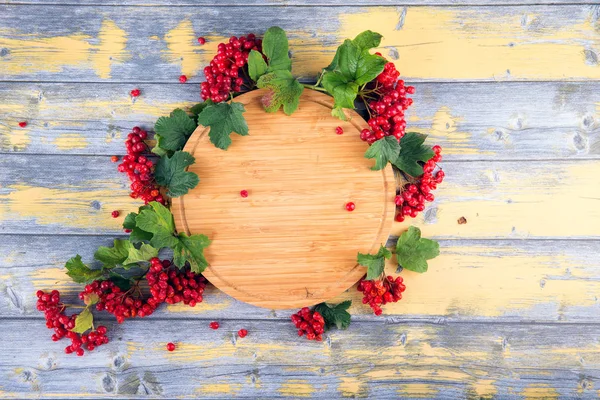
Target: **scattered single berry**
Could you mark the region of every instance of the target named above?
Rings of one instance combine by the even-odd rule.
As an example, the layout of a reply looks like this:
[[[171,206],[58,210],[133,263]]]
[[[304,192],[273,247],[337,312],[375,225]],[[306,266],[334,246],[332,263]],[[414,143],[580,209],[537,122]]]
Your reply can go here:
[[[21,128],[25,128],[27,126],[27,122],[25,121],[21,121],[23,122],[19,122],[18,124]]]
[[[210,323],[209,326],[211,329],[215,330],[219,329],[220,325],[219,322],[214,321]]]
[[[336,134],[341,135],[343,134],[343,128],[339,126],[335,128],[335,130]]]
[[[348,202],[345,206],[346,210],[351,212],[351,211],[355,210],[355,203],[351,202]]]
[[[140,96],[141,92],[139,89],[134,89],[130,91],[130,95],[133,97],[137,97]]]
[[[248,332],[246,329],[240,329],[238,332],[238,336],[241,338],[243,338],[247,336]]]
[[[181,75],[179,78],[180,83],[186,83],[188,79],[186,75]]]
[[[115,155],[114,155],[112,156],[111,157],[111,162],[115,163],[119,161],[119,157]]]
[[[199,44],[202,45],[204,45],[206,43],[206,39],[203,37],[198,37],[198,39],[197,39]]]
[[[120,214],[121,213],[117,210],[113,210],[111,214],[113,218],[118,218]]]
[[[176,348],[175,344],[171,342],[169,342],[168,344],[167,342],[166,349],[171,352],[175,350]]]
[[[240,192],[240,196],[244,198],[247,198],[249,194],[247,190],[241,190]]]

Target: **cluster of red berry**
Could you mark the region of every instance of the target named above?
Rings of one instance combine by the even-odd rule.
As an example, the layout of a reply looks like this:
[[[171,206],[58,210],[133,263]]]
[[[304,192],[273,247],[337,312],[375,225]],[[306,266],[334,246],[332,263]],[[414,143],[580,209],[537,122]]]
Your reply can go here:
[[[382,315],[382,310],[380,306],[389,303],[399,301],[402,297],[402,293],[405,291],[406,287],[403,283],[403,278],[399,276],[394,279],[391,275],[377,280],[361,280],[357,286],[357,290],[363,293],[362,304],[369,304],[376,316]]]
[[[321,341],[323,332],[324,332],[325,322],[323,317],[319,312],[310,310],[308,307],[304,307],[297,313],[291,316],[292,321],[298,330],[298,336],[303,336],[305,333],[308,340],[314,340]]]
[[[70,316],[64,314],[66,306],[60,302],[60,294],[57,290],[47,293],[40,290],[36,293],[38,299],[37,302],[37,309],[45,313],[46,325],[49,329],[54,329],[54,333],[51,338],[54,342],[66,337],[71,340],[71,344],[65,347],[65,353],[69,354],[74,352],[79,356],[83,356],[84,352],[83,345],[85,344],[88,351],[92,351],[97,347],[109,342],[108,338],[106,335],[107,329],[103,326],[99,326],[96,330],[86,334],[81,335],[71,330],[75,327],[76,319],[78,314],[74,314]]]
[[[414,182],[408,182],[402,188],[399,195],[394,198],[399,211],[395,218],[397,222],[402,222],[408,216],[415,218],[419,212],[423,211],[425,207],[425,202],[432,202],[435,196],[430,192],[436,189],[438,184],[442,183],[445,176],[444,171],[440,169],[434,175],[434,171],[437,162],[441,161],[441,152],[442,148],[438,145],[432,146],[435,154],[430,160],[426,162],[423,168],[425,172],[420,177],[415,178]]]
[[[408,94],[414,94],[416,89],[412,86],[405,86],[404,81],[398,78],[399,74],[393,62],[389,62],[385,64],[383,72],[370,84],[368,85],[363,97],[368,100],[366,104],[369,114],[369,118],[368,122],[370,129],[363,129],[360,134],[360,139],[370,144],[386,136],[392,135],[399,140],[404,136],[406,125],[404,111],[413,103],[412,99],[407,97]]]
[[[148,301],[149,304],[157,306],[161,303],[173,304],[181,302],[192,307],[203,301],[203,295],[206,285],[206,280],[202,275],[196,274],[190,271],[184,272],[174,267],[169,260],[161,260],[157,258],[150,259],[151,265],[146,277],[152,297]]]
[[[238,38],[234,36],[230,37],[229,43],[219,43],[216,56],[211,60],[210,65],[204,68],[204,73],[207,81],[201,83],[201,96],[203,100],[211,99],[214,102],[221,102],[227,100],[231,92],[239,92],[244,81],[240,74],[240,69],[244,68],[248,61],[248,56],[251,50],[261,51],[262,41],[253,34],[246,35]]]
[[[152,201],[156,201],[164,204],[165,200],[161,194],[158,187],[154,182],[152,171],[154,165],[153,161],[141,154],[147,151],[147,147],[144,141],[148,136],[146,131],[136,126],[132,130],[128,135],[125,142],[127,154],[123,157],[123,161],[118,167],[118,171],[127,174],[131,182],[130,186],[131,190],[130,196],[133,198],[141,198],[146,204]]]

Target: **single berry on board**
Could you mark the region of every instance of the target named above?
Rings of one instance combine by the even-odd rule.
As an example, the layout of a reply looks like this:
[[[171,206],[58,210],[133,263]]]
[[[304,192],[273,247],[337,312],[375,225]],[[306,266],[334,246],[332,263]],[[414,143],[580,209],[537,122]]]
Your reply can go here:
[[[118,218],[120,214],[121,213],[117,210],[113,210],[111,214],[113,218]]]
[[[349,211],[353,211],[355,208],[355,204],[352,202],[348,202],[345,206],[346,210]]]
[[[337,134],[339,135],[343,134],[343,128],[339,126],[335,128],[336,135]]]
[[[179,78],[180,83],[186,83],[188,79],[186,75],[181,75]]]
[[[247,198],[249,194],[247,190],[241,190],[240,192],[240,196],[244,198]]]

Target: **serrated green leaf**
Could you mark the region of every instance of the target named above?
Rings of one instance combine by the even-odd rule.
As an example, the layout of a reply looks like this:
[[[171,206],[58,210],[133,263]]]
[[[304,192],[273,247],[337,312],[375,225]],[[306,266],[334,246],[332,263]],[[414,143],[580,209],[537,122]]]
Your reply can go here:
[[[161,139],[160,135],[156,134],[154,136],[156,143],[154,147],[152,148],[151,152],[156,155],[159,156],[166,155],[164,154],[168,154],[172,151],[167,151],[161,147],[160,148],[162,139]]]
[[[208,106],[215,103],[210,99],[208,99],[203,102],[195,105],[190,108],[190,112],[197,118],[200,113]]]
[[[123,223],[123,228],[128,229],[132,231],[130,234],[129,241],[133,243],[143,242],[146,241],[150,241],[153,235],[149,232],[144,231],[136,226],[136,222],[135,219],[138,214],[132,212],[127,215]]]
[[[128,265],[134,264],[140,262],[148,262],[150,259],[158,256],[158,249],[155,248],[148,244],[143,243],[138,250],[133,246],[130,247],[127,259],[124,260],[123,265],[124,268],[127,269]]]
[[[358,93],[359,87],[355,82],[350,81],[340,73],[336,72],[327,72],[323,75],[322,82],[323,86],[334,98],[335,104],[335,108],[347,108],[354,109],[354,102]]]
[[[264,59],[263,55],[259,52],[255,50],[251,50],[248,57],[248,71],[251,79],[256,83],[260,77],[266,73],[268,68],[267,64]]]
[[[297,108],[299,104],[299,100],[304,88],[302,84],[287,70],[279,70],[261,76],[257,83],[257,87],[269,89],[269,91],[261,100],[263,106],[267,112],[277,112],[282,105],[285,113],[288,115],[292,114]]]
[[[65,265],[67,275],[71,277],[74,282],[87,284],[92,282],[97,279],[103,276],[103,271],[100,269],[91,269],[85,264],[81,260],[81,255],[76,255],[76,256],[68,260]]]
[[[186,142],[190,135],[194,132],[196,125],[193,118],[189,116],[186,112],[180,109],[175,109],[170,115],[169,117],[160,117],[155,124],[155,130],[157,138],[157,147],[165,151],[175,151],[183,149]]]
[[[157,162],[155,170],[155,176],[156,182],[160,185],[168,188],[167,194],[172,197],[177,197],[188,193],[189,190],[197,186],[199,182],[199,178],[195,173],[187,171],[186,168],[194,163],[195,159],[190,153],[182,151],[177,151],[170,157],[165,155]]]
[[[202,125],[206,127],[210,127],[209,137],[211,142],[218,148],[226,150],[232,142],[230,137],[231,133],[236,133],[242,136],[248,135],[248,127],[243,115],[245,109],[242,103],[232,102],[230,103],[217,103],[206,107],[202,113],[198,117],[198,124]]]
[[[174,236],[175,226],[172,214],[165,206],[157,202],[149,202],[149,208],[142,209],[136,218],[136,224],[139,229],[153,234],[150,243],[154,248],[173,247],[178,243],[178,239]]]
[[[397,168],[414,177],[420,177],[423,173],[423,166],[418,163],[418,161],[426,162],[434,156],[434,152],[430,147],[423,145],[423,143],[428,135],[412,132],[407,132],[402,138],[400,142],[400,150],[397,158],[392,162]]]
[[[359,85],[369,82],[377,77],[383,71],[386,60],[379,56],[370,54],[368,50],[365,50],[359,47],[350,40],[346,40],[340,47],[338,65],[336,69],[349,81],[352,81]]]
[[[367,50],[379,46],[382,38],[382,35],[376,32],[370,31],[372,30],[368,30],[362,32],[355,37],[352,41],[356,46],[363,50]]]
[[[78,314],[75,320],[75,326],[71,331],[76,333],[83,334],[88,330],[93,328],[93,316],[89,309],[85,308],[82,312]]]
[[[319,312],[325,321],[325,325],[326,329],[330,329],[331,327],[335,326],[339,329],[346,329],[350,325],[351,319],[351,315],[346,311],[351,305],[351,301],[349,300],[343,302],[336,305],[330,305],[326,303],[321,303],[315,306],[315,311]]]
[[[287,36],[284,30],[276,26],[275,26],[268,29],[263,37],[262,50],[267,57],[268,61],[268,72],[279,70],[291,70],[291,61],[288,54],[289,48]]]
[[[385,266],[385,259],[391,259],[392,253],[388,249],[381,245],[379,251],[375,255],[371,254],[366,254],[358,253],[357,259],[357,263],[367,268],[367,273],[366,280],[372,280],[376,279],[383,273]]]
[[[374,158],[376,162],[374,167],[370,168],[373,170],[380,170],[386,167],[388,162],[394,162],[398,156],[400,149],[400,145],[394,136],[384,136],[384,137],[376,141],[369,147],[365,153],[365,158]]]
[[[173,247],[174,258],[173,260],[176,266],[183,268],[187,261],[190,265],[191,271],[197,273],[201,273],[209,265],[203,253],[204,249],[209,246],[210,242],[207,236],[200,234],[196,234],[189,236],[183,232],[178,235],[179,242]]]
[[[112,268],[117,265],[122,264],[129,254],[129,250],[132,246],[131,241],[125,240],[115,239],[112,247],[100,246],[95,253],[94,258],[102,263],[103,263],[103,268]],[[130,224],[132,218],[126,223]]]
[[[421,238],[421,232],[419,228],[412,226],[399,237],[396,248],[396,254],[399,265],[408,270],[421,273],[427,271],[428,267],[427,260],[437,257],[439,254],[439,243],[433,240]]]

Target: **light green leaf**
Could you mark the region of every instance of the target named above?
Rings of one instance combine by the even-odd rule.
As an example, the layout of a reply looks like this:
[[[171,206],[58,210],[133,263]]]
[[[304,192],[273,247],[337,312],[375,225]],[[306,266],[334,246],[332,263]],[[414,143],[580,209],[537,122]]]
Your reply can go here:
[[[230,136],[231,133],[236,133],[243,136],[248,135],[248,126],[242,114],[246,111],[242,103],[232,102],[230,103],[217,103],[206,107],[198,117],[198,124],[202,125],[206,127],[210,127],[209,137],[211,142],[218,148],[226,150],[232,142]]]
[[[67,275],[71,277],[74,282],[87,284],[92,282],[97,279],[103,276],[103,271],[100,269],[96,269],[92,270],[85,264],[81,260],[81,255],[77,255],[66,262],[65,267],[67,270]]]
[[[427,260],[437,257],[439,254],[439,243],[433,240],[421,238],[421,232],[419,228],[412,226],[399,237],[396,248],[396,254],[399,265],[408,270],[421,273],[427,271],[428,267]]]
[[[175,226],[172,214],[165,206],[157,202],[149,203],[150,208],[142,209],[136,218],[136,223],[137,227],[145,231],[153,234],[150,244],[155,248],[172,247],[176,245],[178,241],[176,237],[174,236]]]
[[[359,87],[355,82],[350,81],[340,73],[336,72],[327,72],[323,75],[322,82],[323,86],[334,98],[336,108],[345,108],[354,109],[354,102],[358,93]]]
[[[373,170],[380,170],[386,167],[388,162],[394,162],[398,156],[400,149],[400,145],[394,136],[385,136],[375,142],[369,147],[365,153],[365,158],[374,158],[376,162],[374,167],[370,168]]]
[[[71,331],[81,334],[85,333],[88,330],[93,328],[93,316],[89,309],[85,308],[82,312],[78,314],[75,320],[75,326]]]
[[[250,77],[253,81],[257,82],[259,78],[267,72],[268,67],[261,53],[255,50],[251,50],[248,57],[248,70]]]
[[[133,264],[140,262],[146,262],[153,258],[158,256],[158,249],[155,248],[148,244],[143,243],[138,250],[133,245],[129,249],[129,253],[127,259],[123,263],[126,270],[128,265]]]
[[[391,259],[392,253],[388,249],[381,245],[378,253],[374,255],[370,254],[366,254],[358,253],[357,259],[357,263],[367,268],[367,275],[366,280],[372,280],[376,279],[383,273],[385,266],[385,259]]]
[[[114,242],[113,247],[100,246],[94,254],[94,258],[104,264],[102,268],[112,268],[117,265],[122,264],[129,254],[129,250],[132,246],[131,241],[125,240],[115,239]],[[127,223],[129,225],[131,221],[131,217]],[[126,223],[124,221],[124,226]]]
[[[257,84],[259,88],[265,88],[270,90],[261,100],[264,107],[267,112],[277,112],[282,105],[285,113],[288,115],[292,114],[297,108],[299,103],[299,99],[304,89],[303,85],[287,70],[279,70],[261,76]]]
[[[174,264],[180,268],[184,267],[187,261],[190,265],[192,272],[199,273],[203,272],[208,263],[203,253],[204,249],[209,246],[210,242],[207,236],[200,234],[196,234],[189,236],[185,233],[181,232],[178,237],[179,241],[173,248],[174,256]]]
[[[268,72],[279,70],[291,70],[291,61],[288,54],[289,48],[287,36],[284,30],[276,26],[275,26],[268,29],[263,37],[262,50],[267,57],[268,61]]]
[[[379,46],[382,38],[381,34],[368,30],[364,31],[358,35],[352,41],[356,46],[362,50],[367,50]]]
[[[386,60],[379,56],[370,54],[368,50],[364,50],[348,39],[340,47],[338,65],[337,69],[348,81],[352,81],[359,85],[369,82],[377,77],[383,71]]]

